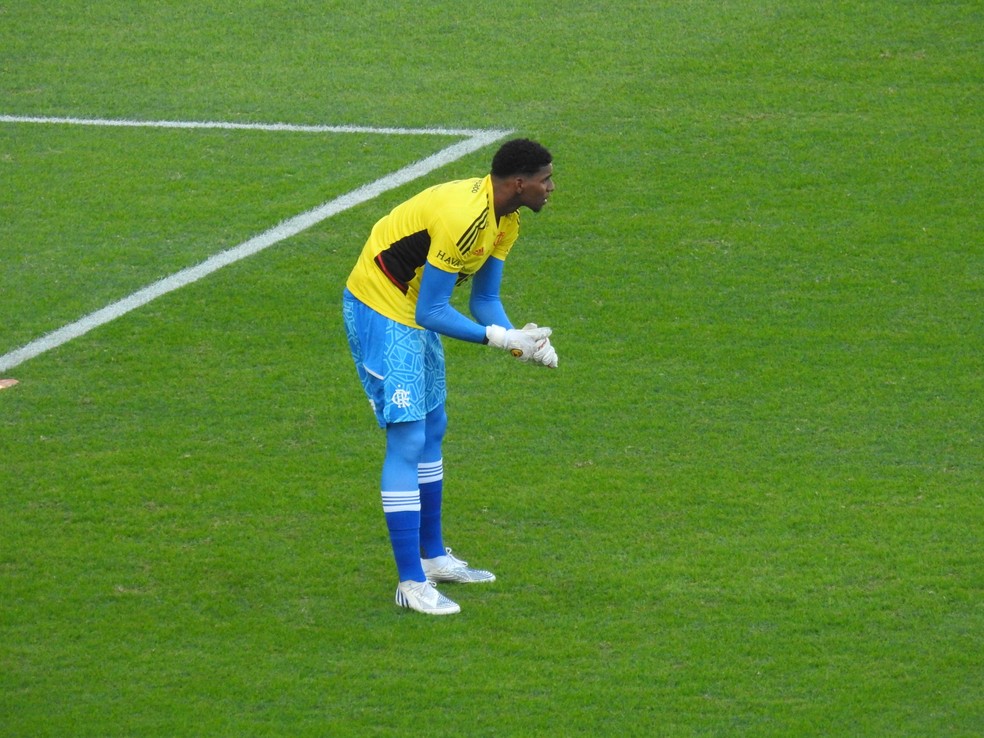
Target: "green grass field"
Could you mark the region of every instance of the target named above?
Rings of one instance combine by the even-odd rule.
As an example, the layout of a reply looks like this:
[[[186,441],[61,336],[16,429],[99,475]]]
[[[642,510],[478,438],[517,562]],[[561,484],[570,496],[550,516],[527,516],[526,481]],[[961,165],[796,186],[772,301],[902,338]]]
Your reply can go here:
[[[340,325],[340,288],[374,220],[431,182],[486,173],[493,146],[466,156],[1,373],[20,384],[0,391],[0,736],[978,736],[984,733],[984,110],[984,6],[977,2],[751,0],[535,4],[515,2],[164,2],[0,0],[0,116],[513,130],[541,141],[554,151],[557,192],[541,215],[525,214],[523,235],[507,266],[504,298],[513,320],[552,325],[561,368],[539,371],[477,346],[446,342],[450,383],[445,532],[456,552],[499,576],[491,587],[447,589],[464,611],[453,618],[428,618],[393,606],[395,576],[377,488],[383,441],[358,386]],[[453,136],[127,128],[0,122],[0,357],[152,283],[453,143]]]

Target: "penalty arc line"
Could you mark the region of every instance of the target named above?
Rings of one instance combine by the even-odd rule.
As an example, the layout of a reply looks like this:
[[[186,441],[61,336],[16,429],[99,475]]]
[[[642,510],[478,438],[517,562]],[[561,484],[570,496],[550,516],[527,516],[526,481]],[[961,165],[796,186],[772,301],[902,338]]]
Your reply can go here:
[[[262,251],[319,223],[328,218],[379,196],[387,191],[408,183],[491,144],[512,132],[507,130],[472,131],[472,136],[319,206],[288,219],[234,247],[216,254],[197,265],[177,272],[0,357],[0,371],[7,371],[38,355],[62,345],[160,297],[197,281],[222,268]]]

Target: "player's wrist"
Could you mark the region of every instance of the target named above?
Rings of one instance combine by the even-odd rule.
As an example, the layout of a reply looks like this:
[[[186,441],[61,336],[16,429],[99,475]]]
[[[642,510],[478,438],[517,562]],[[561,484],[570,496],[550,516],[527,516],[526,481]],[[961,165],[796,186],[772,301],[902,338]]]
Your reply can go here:
[[[507,338],[507,329],[501,326],[492,324],[486,327],[486,335],[483,343],[498,348],[506,348]]]

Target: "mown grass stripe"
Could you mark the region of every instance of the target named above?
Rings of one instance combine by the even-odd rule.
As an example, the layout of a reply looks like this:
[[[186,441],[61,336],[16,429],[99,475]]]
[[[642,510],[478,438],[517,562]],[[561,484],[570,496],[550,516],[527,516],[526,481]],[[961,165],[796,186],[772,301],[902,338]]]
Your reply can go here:
[[[0,371],[7,371],[38,355],[55,348],[179,288],[189,285],[224,267],[260,252],[333,216],[414,180],[484,147],[509,134],[507,130],[469,131],[469,137],[420,160],[314,208],[288,219],[232,248],[214,255],[198,265],[179,271],[0,357]],[[176,124],[158,127],[220,127],[243,128],[242,124]],[[85,124],[83,119],[43,119],[19,119],[12,122],[74,122]],[[130,125],[125,121],[96,121],[94,125]],[[362,129],[367,132],[386,133],[389,129]],[[11,122],[11,116],[0,116],[0,121]],[[324,127],[323,132],[338,132],[330,127]],[[279,128],[275,130],[297,130]]]

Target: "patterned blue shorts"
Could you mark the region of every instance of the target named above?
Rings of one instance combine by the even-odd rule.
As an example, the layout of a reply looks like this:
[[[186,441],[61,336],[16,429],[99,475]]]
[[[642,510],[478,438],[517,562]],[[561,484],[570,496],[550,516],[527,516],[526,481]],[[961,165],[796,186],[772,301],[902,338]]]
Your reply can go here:
[[[424,419],[427,413],[442,405],[446,398],[445,359],[440,337],[436,332],[404,326],[376,312],[357,299],[346,289],[343,295],[343,319],[350,349],[359,378],[373,408],[380,428],[390,423],[408,422]]]

